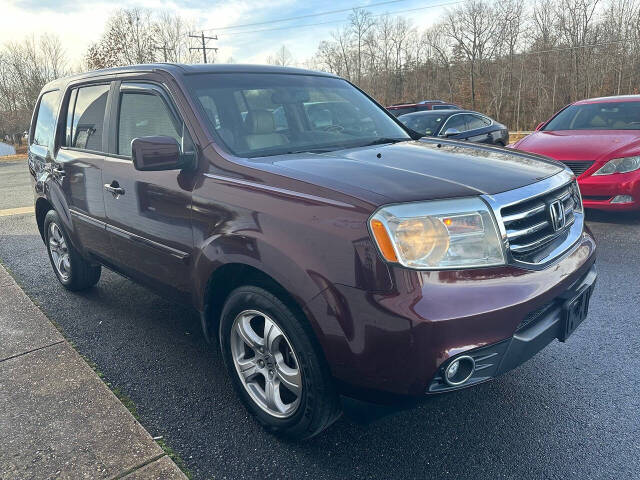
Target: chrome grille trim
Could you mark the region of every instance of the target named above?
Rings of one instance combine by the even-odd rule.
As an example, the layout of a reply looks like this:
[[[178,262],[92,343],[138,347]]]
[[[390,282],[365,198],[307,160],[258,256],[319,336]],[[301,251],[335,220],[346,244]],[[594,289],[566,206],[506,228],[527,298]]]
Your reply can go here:
[[[515,221],[527,218],[543,211],[547,206],[543,203],[525,211],[503,217],[503,221],[508,223],[509,222]]]
[[[584,229],[584,211],[577,210],[571,192],[571,185],[575,178],[568,168],[555,175],[527,186],[493,195],[483,195],[482,198],[489,204],[496,218],[502,239],[507,263],[531,269],[542,269],[569,251],[581,237]],[[546,214],[550,201],[563,200],[566,219],[565,227],[557,232],[551,232],[551,220]]]
[[[507,236],[510,241],[514,239],[534,233],[539,231],[549,226],[549,222],[545,220],[545,221],[538,223],[526,228],[515,230],[507,230]]]

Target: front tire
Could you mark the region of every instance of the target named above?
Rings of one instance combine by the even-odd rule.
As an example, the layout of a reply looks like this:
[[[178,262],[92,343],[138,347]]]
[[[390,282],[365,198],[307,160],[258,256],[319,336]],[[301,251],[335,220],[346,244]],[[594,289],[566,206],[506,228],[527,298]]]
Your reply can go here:
[[[219,336],[224,361],[236,391],[246,407],[267,430],[297,440],[306,439],[318,434],[332,424],[340,415],[339,403],[326,365],[303,321],[281,300],[270,292],[256,286],[244,286],[234,290],[227,299],[222,311]]]
[[[54,210],[50,210],[45,217],[44,223],[45,241],[50,261],[56,275],[61,284],[67,289],[71,291],[79,291],[87,289],[95,285],[99,280],[101,273],[101,266],[91,264],[81,256],[79,252],[72,245],[63,227],[58,215]]]

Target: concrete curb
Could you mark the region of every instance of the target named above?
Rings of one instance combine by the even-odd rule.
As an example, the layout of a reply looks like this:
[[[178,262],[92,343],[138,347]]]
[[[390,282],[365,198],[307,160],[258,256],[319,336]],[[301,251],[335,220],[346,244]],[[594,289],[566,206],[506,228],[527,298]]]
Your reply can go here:
[[[0,406],[0,480],[24,478],[37,479],[168,479],[187,479],[184,474],[58,331],[41,311],[30,300],[0,264]]]

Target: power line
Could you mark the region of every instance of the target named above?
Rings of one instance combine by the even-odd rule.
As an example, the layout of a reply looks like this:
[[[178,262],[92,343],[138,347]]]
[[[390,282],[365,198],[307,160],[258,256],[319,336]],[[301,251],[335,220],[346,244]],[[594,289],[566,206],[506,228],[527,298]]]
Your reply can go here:
[[[263,25],[277,23],[288,21],[314,17],[346,12],[361,8],[369,8],[384,5],[402,2],[408,0],[387,0],[389,1],[380,2],[372,4],[356,6],[353,7],[340,9],[303,15],[292,17],[276,19],[267,21],[244,24],[240,24],[223,27],[214,27],[203,30],[208,31],[216,30],[216,31],[233,29],[237,28]]]
[[[253,30],[248,30],[237,32],[230,32],[222,35],[227,37],[230,36],[272,31],[293,29],[317,26],[330,24],[343,23],[349,19],[343,19],[337,20],[333,20],[300,25],[287,26]],[[450,2],[409,9],[400,10],[373,15],[371,17],[378,17],[388,15],[392,15],[434,8],[457,5],[464,2],[462,0]]]
[[[189,49],[190,51],[195,50],[202,50],[203,57],[203,61],[206,65],[207,61],[207,50],[214,50],[216,53],[218,49],[215,47],[207,47],[208,40],[218,40],[218,36],[205,36],[203,31],[200,35],[195,35],[189,34],[188,36],[191,38],[195,38],[200,39],[202,43],[202,47],[190,47]]]

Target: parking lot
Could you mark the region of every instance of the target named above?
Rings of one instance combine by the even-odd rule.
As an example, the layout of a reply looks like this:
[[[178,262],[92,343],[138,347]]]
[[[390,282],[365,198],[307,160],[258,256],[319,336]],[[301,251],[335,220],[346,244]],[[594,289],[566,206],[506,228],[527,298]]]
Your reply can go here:
[[[65,291],[55,279],[32,214],[0,215],[0,259],[32,299],[86,358],[96,363],[108,383],[126,393],[135,403],[142,425],[154,436],[161,436],[184,459],[195,478],[369,478],[559,478],[638,478],[640,467],[640,286],[640,214],[615,215],[589,212],[588,223],[599,243],[598,262],[599,278],[587,320],[564,345],[556,341],[523,366],[490,383],[452,394],[430,398],[418,407],[363,425],[344,417],[317,438],[298,444],[282,441],[264,432],[236,399],[216,347],[208,345],[201,334],[197,312],[172,303],[105,269],[97,287],[81,294]],[[31,194],[25,163],[0,163],[0,210],[31,205]]]

